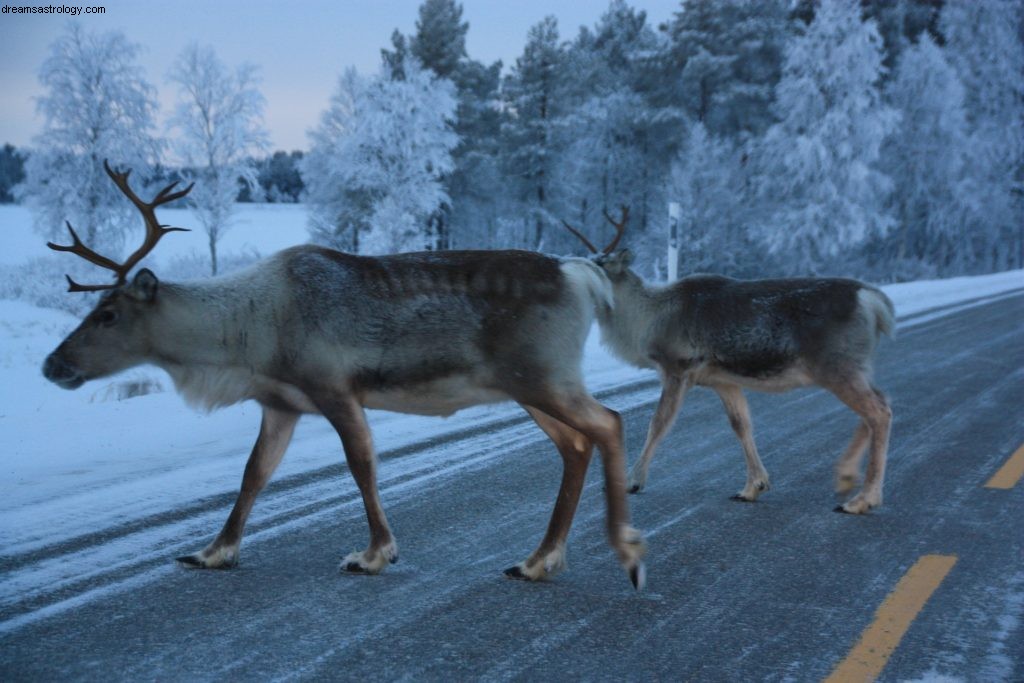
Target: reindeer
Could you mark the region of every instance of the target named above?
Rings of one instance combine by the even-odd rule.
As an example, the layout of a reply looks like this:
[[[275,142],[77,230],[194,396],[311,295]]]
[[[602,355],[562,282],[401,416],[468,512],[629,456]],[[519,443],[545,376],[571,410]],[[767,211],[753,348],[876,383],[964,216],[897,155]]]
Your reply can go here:
[[[691,276],[664,286],[648,285],[629,268],[634,256],[627,250],[612,253],[624,233],[629,208],[623,206],[619,222],[605,212],[605,218],[616,228],[616,237],[600,252],[586,237],[563,220],[563,224],[586,245],[613,285],[613,304],[599,307],[598,318],[604,342],[623,360],[638,367],[657,369],[662,383],[661,395],[640,457],[628,476],[629,493],[642,491],[656,447],[673,424],[687,391],[695,385],[710,387],[719,395],[746,459],[746,485],[732,499],[751,502],[770,487],[768,474],[758,455],[743,388],[776,393],[816,384],[830,391],[861,418],[851,442],[834,467],[836,493],[847,494],[857,485],[861,460],[869,443],[871,451],[863,489],[835,510],[860,515],[880,505],[892,414],[888,400],[871,382],[872,356],[881,334],[893,334],[895,309],[889,298],[877,288],[852,279],[815,278],[742,281],[714,275]]]
[[[172,228],[158,224],[154,209],[186,195],[192,186],[173,193],[174,183],[144,203],[128,185],[129,172],[116,172],[103,162],[109,177],[143,215],[147,235],[142,246],[120,264],[85,247],[69,224],[73,244],[51,248],[72,253],[115,273],[114,284],[81,285],[68,278],[70,292],[105,290],[95,308],[44,362],[43,375],[66,389],[148,362],[165,369],[186,401],[210,409],[252,399],[262,406],[262,425],[243,474],[240,493],[220,533],[206,548],[176,560],[192,568],[227,568],[237,564],[243,529],[255,500],[281,460],[301,414],[323,414],[339,434],[348,465],[363,498],[370,531],[369,547],[344,557],[341,570],[376,575],[398,559],[398,548],[378,496],[375,453],[363,408],[446,416],[466,406],[510,399],[519,403],[556,446],[564,462],[561,485],[546,534],[533,554],[504,572],[509,578],[545,580],[565,567],[565,544],[595,443],[601,453],[606,483],[607,529],[612,547],[638,590],[644,582],[643,539],[629,524],[620,417],[587,394],[580,373],[582,349],[597,304],[610,305],[610,284],[598,268],[584,259],[558,258],[522,251],[416,253],[370,258],[309,245],[286,249],[241,272],[192,283],[161,282],[148,268],[128,279],[129,272]]]

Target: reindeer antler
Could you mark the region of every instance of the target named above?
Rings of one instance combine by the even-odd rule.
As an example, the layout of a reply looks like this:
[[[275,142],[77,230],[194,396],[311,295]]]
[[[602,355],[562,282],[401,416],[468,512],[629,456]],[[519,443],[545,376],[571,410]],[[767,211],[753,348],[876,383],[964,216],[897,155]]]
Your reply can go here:
[[[156,207],[181,198],[188,194],[195,184],[190,184],[182,190],[172,192],[178,181],[173,182],[161,190],[149,203],[139,198],[129,185],[128,180],[131,170],[116,173],[104,159],[104,168],[109,177],[142,214],[145,223],[146,233],[142,246],[130,255],[125,262],[120,264],[90,249],[83,244],[69,222],[65,221],[72,238],[72,244],[68,246],[48,242],[47,246],[56,251],[71,252],[98,266],[111,270],[116,276],[116,280],[113,284],[101,285],[82,285],[75,282],[70,276],[66,275],[69,285],[68,292],[85,292],[112,289],[126,282],[128,272],[151,251],[165,234],[176,231],[188,231],[188,229],[161,225],[156,218],[155,211]]]
[[[620,222],[616,222],[606,210],[602,212],[607,221],[615,227],[617,233],[614,239],[603,250],[603,254],[610,254],[620,241],[624,233],[626,224],[629,217],[629,207],[623,204],[620,208],[621,214]]]
[[[567,222],[563,219],[561,221],[564,226],[568,230],[579,239],[583,242],[586,247],[594,254],[598,253],[598,251],[588,239],[580,232],[575,229]]]
[[[607,221],[611,223],[616,230],[616,235],[611,242],[600,251],[579,231],[574,228],[567,222],[563,219],[561,222],[571,233],[581,240],[591,253],[598,254],[610,254],[615,248],[623,236],[629,216],[629,207],[624,204],[621,208],[621,216],[620,221],[616,222],[606,211],[602,212]]]

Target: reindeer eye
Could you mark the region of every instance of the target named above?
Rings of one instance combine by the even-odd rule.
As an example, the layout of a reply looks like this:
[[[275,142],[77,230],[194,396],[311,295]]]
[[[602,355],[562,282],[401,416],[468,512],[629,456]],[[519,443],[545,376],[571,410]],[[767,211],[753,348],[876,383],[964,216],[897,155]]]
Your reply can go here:
[[[97,312],[97,322],[103,326],[111,326],[117,321],[118,315],[115,311],[108,309]]]

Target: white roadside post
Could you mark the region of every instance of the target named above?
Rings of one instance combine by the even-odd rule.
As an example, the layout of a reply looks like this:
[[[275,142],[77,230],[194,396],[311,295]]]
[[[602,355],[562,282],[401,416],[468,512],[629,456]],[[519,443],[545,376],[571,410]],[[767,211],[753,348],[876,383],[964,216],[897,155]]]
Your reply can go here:
[[[679,226],[681,219],[681,205],[677,202],[669,202],[668,206],[669,210],[668,243],[668,259],[667,263],[668,281],[672,282],[676,280],[678,276],[678,255],[679,233]]]

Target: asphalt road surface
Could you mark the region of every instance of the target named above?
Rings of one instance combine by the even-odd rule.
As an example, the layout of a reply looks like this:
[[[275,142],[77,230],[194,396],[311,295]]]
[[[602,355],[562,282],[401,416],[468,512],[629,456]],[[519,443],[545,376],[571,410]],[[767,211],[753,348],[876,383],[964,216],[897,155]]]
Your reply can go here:
[[[730,501],[745,479],[742,453],[716,397],[708,390],[693,390],[653,463],[646,490],[629,499],[634,523],[647,534],[648,588],[635,593],[605,542],[600,471],[596,456],[569,541],[569,569],[548,583],[534,584],[504,579],[502,570],[527,556],[543,533],[558,484],[560,458],[531,422],[507,422],[490,431],[383,456],[380,473],[383,502],[401,549],[401,561],[376,578],[340,574],[337,560],[368,539],[361,503],[343,466],[299,480],[274,482],[257,505],[239,566],[231,571],[191,571],[173,566],[173,556],[205,545],[230,509],[224,497],[181,511],[182,521],[154,519],[151,524],[180,524],[165,556],[125,569],[88,567],[88,545],[118,538],[116,529],[26,558],[7,558],[0,569],[50,561],[82,562],[80,581],[0,610],[0,680],[131,679],[645,679],[710,681],[821,680],[844,665],[881,667],[880,681],[900,681],[945,676],[968,681],[1024,681],[1024,481],[1004,490],[985,486],[1024,441],[1024,295],[1017,294],[943,316],[911,319],[880,350],[875,380],[892,398],[895,416],[883,508],[861,517],[833,513],[832,467],[856,425],[856,418],[828,393],[808,389],[781,395],[749,394],[758,445],[774,486],[755,504]],[[624,413],[630,461],[638,455],[658,390],[647,382],[621,388],[601,398]],[[938,555],[941,570],[924,561]]]

